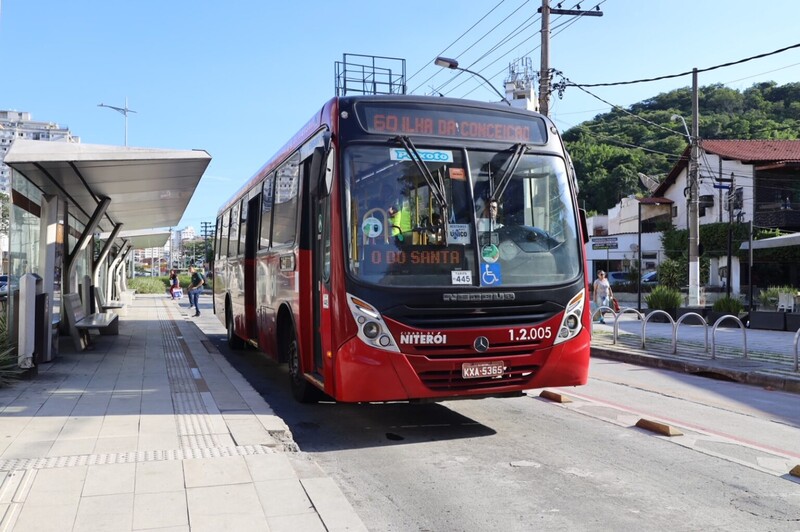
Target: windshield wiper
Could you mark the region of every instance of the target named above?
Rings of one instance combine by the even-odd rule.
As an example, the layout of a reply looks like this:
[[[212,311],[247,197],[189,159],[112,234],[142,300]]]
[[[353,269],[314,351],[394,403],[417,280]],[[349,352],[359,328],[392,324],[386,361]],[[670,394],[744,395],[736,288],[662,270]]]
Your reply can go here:
[[[509,160],[509,164],[496,185],[492,180],[492,191],[490,195],[490,201],[499,201],[506,189],[521,160],[522,156],[525,152],[527,148],[527,144],[519,143],[513,146],[514,152]]]
[[[433,198],[439,205],[444,226],[444,239],[446,244],[448,229],[448,210],[449,210],[444,182],[444,175],[442,171],[438,171],[435,178],[421,157],[413,143],[408,136],[398,136],[392,139],[401,144],[422,175],[429,187]]]

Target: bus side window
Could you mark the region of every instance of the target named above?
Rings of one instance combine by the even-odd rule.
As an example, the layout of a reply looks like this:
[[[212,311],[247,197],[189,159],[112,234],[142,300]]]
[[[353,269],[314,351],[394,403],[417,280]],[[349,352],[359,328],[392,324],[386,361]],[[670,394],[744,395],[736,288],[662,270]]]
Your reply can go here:
[[[231,213],[229,209],[222,214],[220,222],[221,227],[219,241],[219,257],[228,257],[228,248],[229,226],[230,217]]]
[[[228,253],[226,254],[230,257],[234,257],[238,255],[238,233],[239,223],[238,225],[239,217],[239,204],[235,204],[231,210],[231,215],[229,225]]]
[[[272,210],[274,183],[274,174],[268,175],[263,184],[262,202],[261,211],[260,238],[260,247],[263,249],[270,247],[271,238],[272,218]]]
[[[273,224],[272,231],[273,245],[288,245],[294,243],[297,231],[297,217],[300,171],[300,154],[296,152],[290,159],[279,168],[276,173],[273,214]]]

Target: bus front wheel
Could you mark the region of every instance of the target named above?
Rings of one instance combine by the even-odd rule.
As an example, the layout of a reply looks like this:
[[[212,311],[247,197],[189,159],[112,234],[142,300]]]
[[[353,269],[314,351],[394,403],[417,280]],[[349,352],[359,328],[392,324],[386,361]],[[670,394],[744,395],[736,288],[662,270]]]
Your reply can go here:
[[[288,364],[290,384],[293,397],[299,402],[304,403],[312,403],[317,401],[319,396],[315,387],[304,378],[300,362],[298,342],[293,328],[290,328],[284,341],[284,357]]]
[[[227,341],[230,348],[234,350],[239,350],[244,349],[245,345],[244,341],[240,337],[235,334],[232,313],[230,310],[226,310],[226,317]]]

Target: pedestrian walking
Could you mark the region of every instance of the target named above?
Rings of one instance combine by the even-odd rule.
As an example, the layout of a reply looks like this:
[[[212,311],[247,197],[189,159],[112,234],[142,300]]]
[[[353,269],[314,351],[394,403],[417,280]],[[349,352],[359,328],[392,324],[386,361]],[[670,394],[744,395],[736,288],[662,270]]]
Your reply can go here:
[[[199,303],[199,296],[203,288],[202,288],[205,283],[205,279],[202,273],[196,270],[195,266],[189,266],[189,272],[191,276],[191,282],[188,289],[189,305],[190,309],[194,305],[196,312],[194,315],[196,317],[200,316]]]
[[[604,271],[602,270],[598,270],[596,279],[593,284],[593,300],[597,307],[609,307],[613,296],[612,289]],[[605,324],[602,311],[601,310],[599,322]]]

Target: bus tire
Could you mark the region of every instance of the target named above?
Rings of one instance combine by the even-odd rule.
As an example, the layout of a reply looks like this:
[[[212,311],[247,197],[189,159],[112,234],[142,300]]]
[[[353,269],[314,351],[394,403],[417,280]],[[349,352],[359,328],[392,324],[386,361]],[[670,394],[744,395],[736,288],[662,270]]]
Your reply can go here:
[[[235,334],[232,314],[229,308],[226,312],[226,319],[227,339],[228,345],[231,349],[236,350],[240,350],[244,349],[245,345],[245,341]]]
[[[302,368],[300,367],[299,348],[298,342],[293,328],[289,327],[283,344],[284,350],[283,357],[288,363],[289,375],[291,391],[295,400],[302,403],[313,403],[319,401],[319,395],[316,388],[307,380],[303,376]]]

